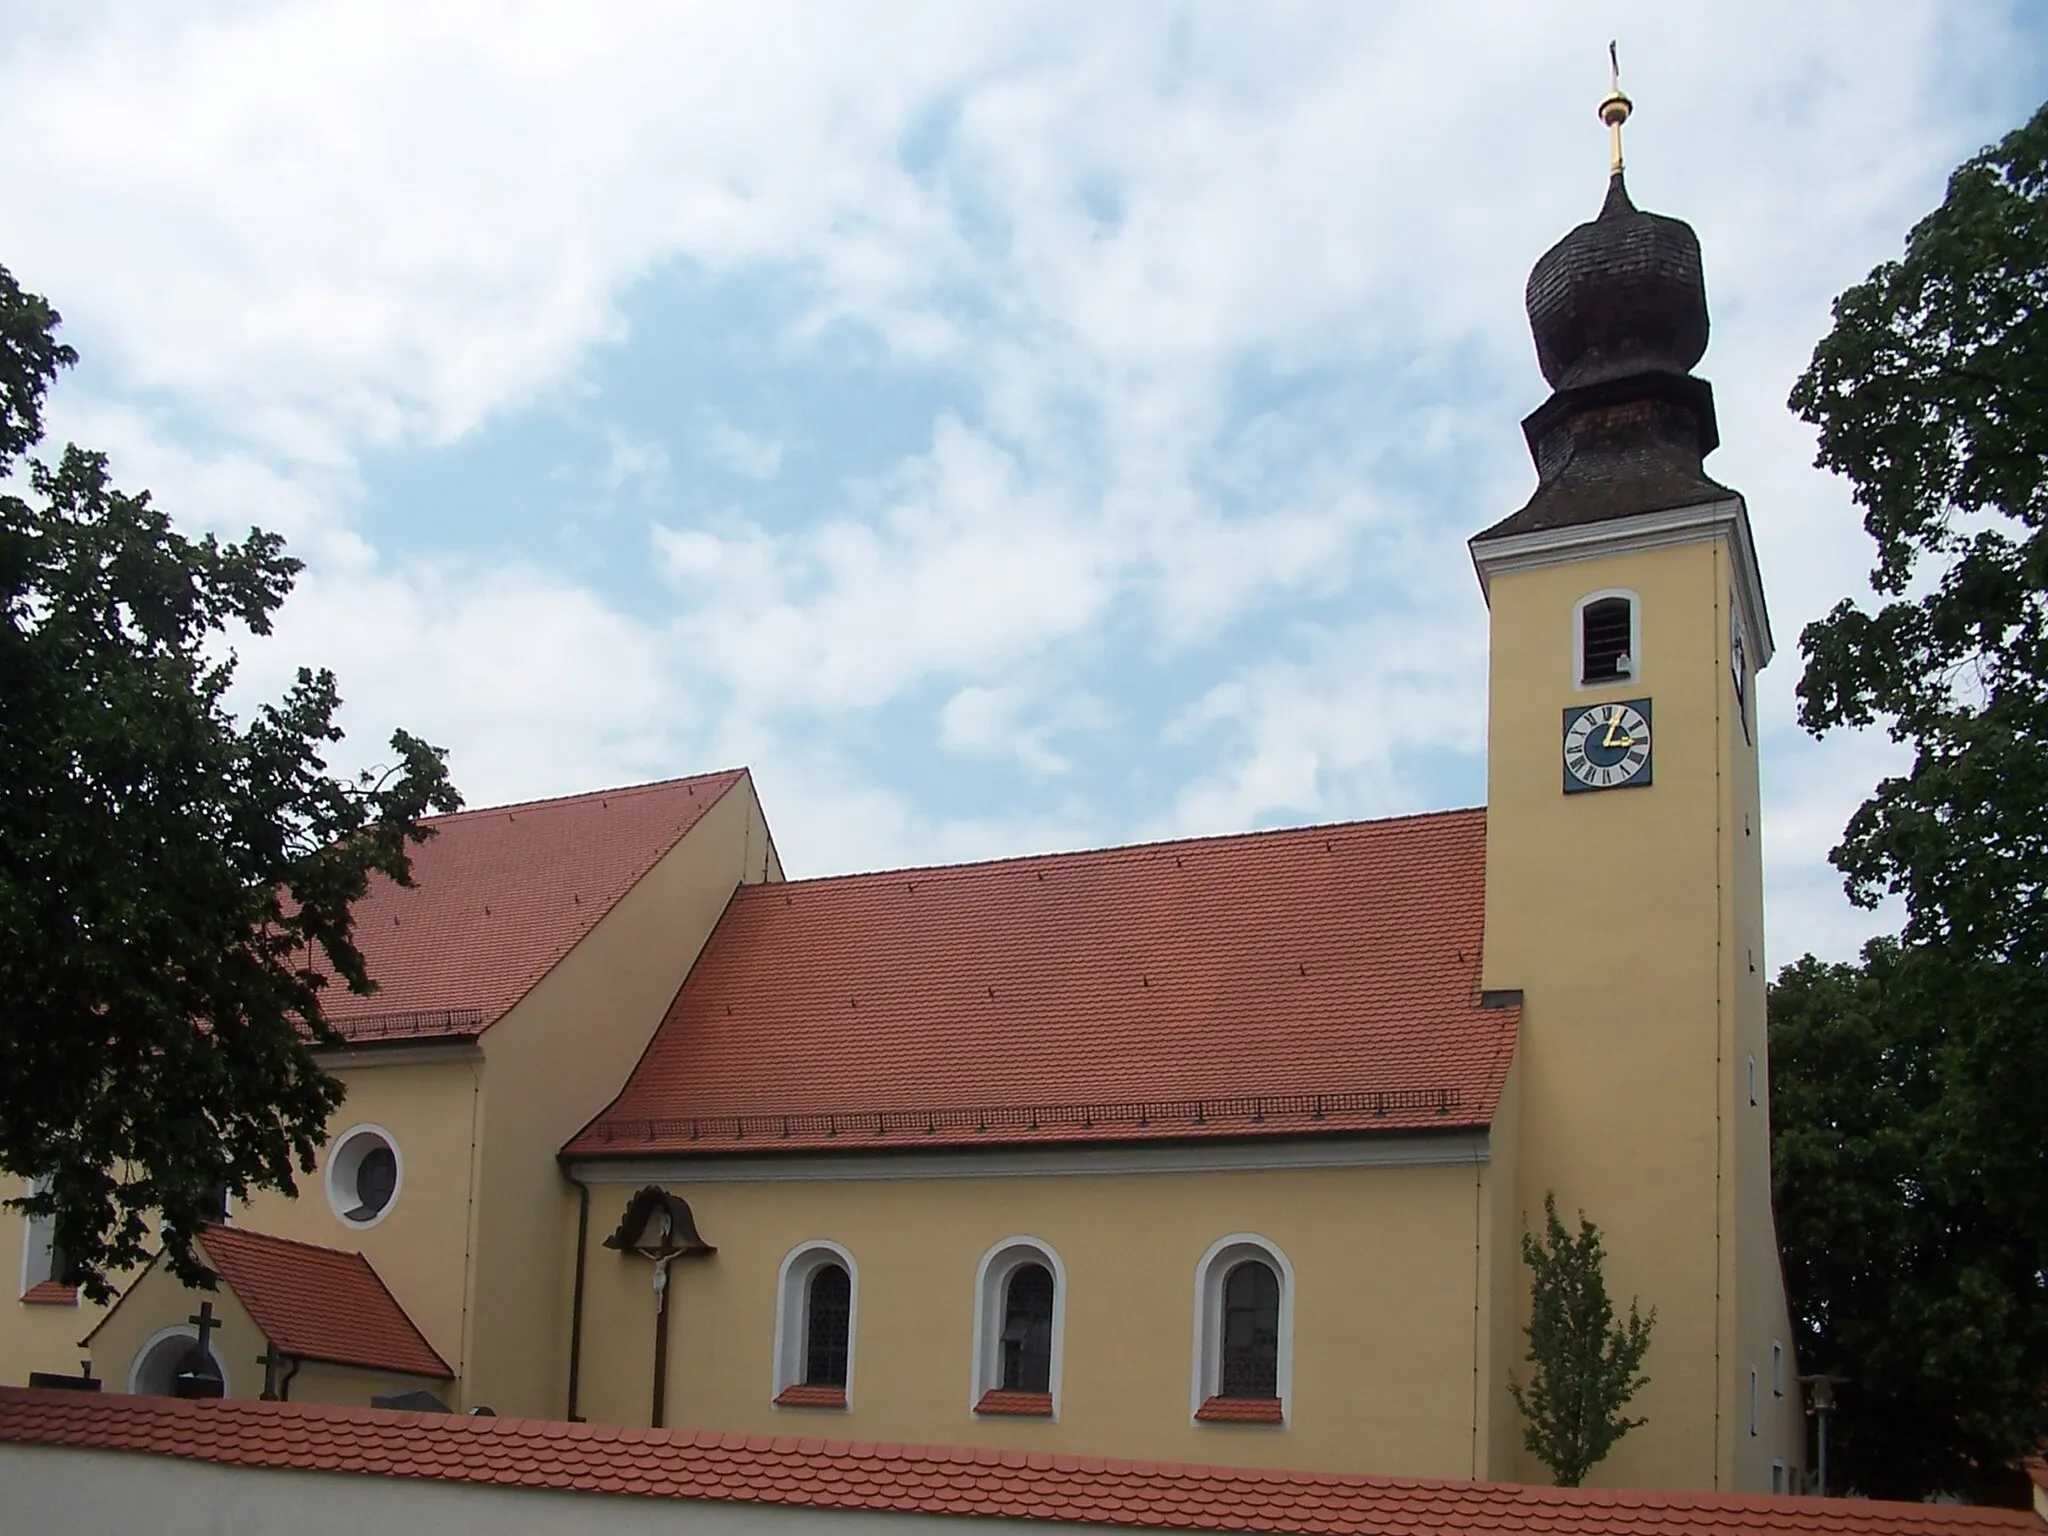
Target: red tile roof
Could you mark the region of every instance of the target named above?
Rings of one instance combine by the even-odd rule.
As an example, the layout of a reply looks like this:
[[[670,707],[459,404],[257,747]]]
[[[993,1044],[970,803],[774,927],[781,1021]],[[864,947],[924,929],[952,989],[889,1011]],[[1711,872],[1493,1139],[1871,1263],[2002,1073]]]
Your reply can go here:
[[[1518,1009],[1483,1008],[1479,987],[1484,881],[1484,811],[1473,811],[761,886],[737,892],[628,1085],[566,1149],[577,1156],[1205,1137],[1488,1125],[1511,1053]]]
[[[45,1280],[34,1285],[21,1294],[20,1301],[25,1304],[36,1305],[76,1305],[78,1295],[76,1286],[57,1281]]]
[[[201,1251],[271,1343],[282,1353],[307,1359],[448,1380],[454,1374],[420,1332],[364,1256],[277,1237],[237,1227],[208,1226],[198,1239]]]
[[[984,1518],[1022,1518],[1189,1530],[1333,1536],[1542,1531],[1558,1536],[1704,1536],[1729,1530],[1869,1536],[2042,1536],[2043,1522],[2027,1511],[1758,1495],[1536,1488],[1513,1485],[1225,1468],[1065,1455],[479,1418],[319,1405],[92,1395],[66,1391],[0,1388],[0,1442],[144,1452],[234,1466],[402,1476],[535,1489]]]
[[[437,835],[412,848],[413,888],[404,888],[378,877],[355,909],[355,937],[379,990],[361,997],[332,984],[322,997],[330,1023],[351,1040],[475,1035],[504,1015],[607,914],[723,794],[746,775],[742,769],[660,783],[428,818]]]

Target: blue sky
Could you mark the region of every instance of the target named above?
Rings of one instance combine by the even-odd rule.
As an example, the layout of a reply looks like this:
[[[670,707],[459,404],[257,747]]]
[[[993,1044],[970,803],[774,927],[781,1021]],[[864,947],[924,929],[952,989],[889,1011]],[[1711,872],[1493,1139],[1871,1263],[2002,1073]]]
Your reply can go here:
[[[1838,291],[1892,253],[1957,161],[2023,119],[2048,91],[2048,44],[2024,5],[1502,4],[688,6],[646,3],[0,3],[0,262],[59,306],[84,360],[53,401],[54,434],[101,447],[190,528],[278,528],[309,568],[273,639],[242,647],[248,697],[310,660],[339,672],[355,765],[401,724],[449,747],[457,783],[475,805],[750,763],[790,871],[802,874],[1416,811],[1482,799],[1485,614],[1463,541],[1522,503],[1533,483],[1517,422],[1544,397],[1520,305],[1527,267],[1603,194],[1605,42],[1618,36],[1631,95],[1630,184],[1639,204],[1691,220],[1705,248],[1724,445],[1709,468],[1749,496],[1780,653],[1760,686],[1772,953],[1848,955],[1879,920],[1848,908],[1824,856],[1859,798],[1898,758],[1881,736],[1809,741],[1791,718],[1801,625],[1862,585],[1868,550],[1845,489],[1811,469],[1812,437],[1782,406]]]

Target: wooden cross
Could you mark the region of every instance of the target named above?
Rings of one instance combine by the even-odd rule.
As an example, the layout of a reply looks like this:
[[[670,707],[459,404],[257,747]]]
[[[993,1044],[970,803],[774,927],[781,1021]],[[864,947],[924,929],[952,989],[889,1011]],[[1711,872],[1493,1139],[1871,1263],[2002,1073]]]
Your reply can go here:
[[[211,1302],[204,1300],[197,1314],[186,1319],[197,1328],[198,1349],[203,1353],[208,1352],[211,1332],[219,1325],[219,1321],[214,1317]]]
[[[256,1362],[265,1368],[264,1386],[260,1401],[281,1401],[277,1375],[279,1368],[289,1363],[290,1357],[280,1352],[274,1343],[266,1339],[266,1352],[256,1358]]]

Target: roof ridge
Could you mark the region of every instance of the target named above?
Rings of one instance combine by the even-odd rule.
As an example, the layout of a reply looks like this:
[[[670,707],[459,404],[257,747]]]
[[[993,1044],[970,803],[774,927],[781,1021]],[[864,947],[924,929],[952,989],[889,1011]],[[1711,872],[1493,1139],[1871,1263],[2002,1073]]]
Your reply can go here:
[[[1200,834],[1135,843],[1097,845],[1093,847],[1004,856],[953,863],[934,863],[797,878],[761,884],[758,889],[785,892],[792,888],[912,875],[946,874],[1056,861],[1190,847],[1205,844],[1242,843],[1291,835],[1325,833],[1394,826],[1405,823],[1485,815],[1486,806],[1478,805],[1358,820],[1256,829],[1228,833]]]
[[[687,784],[703,783],[720,779],[735,779],[750,773],[749,766],[742,764],[704,773],[683,775],[650,782],[584,791],[568,795],[535,797],[524,800],[477,806],[466,806],[461,810],[421,819],[423,825],[439,826],[466,818],[536,808],[566,806],[603,798],[620,798],[669,789]]]

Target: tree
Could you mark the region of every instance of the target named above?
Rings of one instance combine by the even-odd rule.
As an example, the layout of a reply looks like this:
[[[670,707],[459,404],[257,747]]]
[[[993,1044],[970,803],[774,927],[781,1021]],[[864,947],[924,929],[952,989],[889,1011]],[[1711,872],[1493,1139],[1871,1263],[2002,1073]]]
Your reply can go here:
[[[1526,1330],[1533,1373],[1528,1389],[1511,1377],[1508,1391],[1527,1421],[1524,1446],[1548,1466],[1558,1486],[1577,1487],[1628,1430],[1648,1421],[1623,1417],[1623,1410],[1649,1378],[1639,1373],[1657,1313],[1642,1318],[1632,1298],[1626,1323],[1617,1323],[1604,1281],[1604,1250],[1597,1228],[1580,1212],[1578,1234],[1569,1233],[1558,1216],[1554,1193],[1546,1193],[1544,1237],[1523,1233],[1523,1256],[1531,1272],[1531,1318]]]
[[[2029,1428],[2048,1370],[2048,1319],[2031,1245],[1981,1179],[1951,1176],[1929,1144],[1939,1137],[1945,1110],[1945,997],[1922,995],[1924,985],[1945,986],[1945,967],[1891,938],[1867,945],[1862,965],[1825,964],[1809,956],[1784,969],[1770,994],[1776,1208],[1799,1356],[1808,1367],[1845,1376],[1831,1449],[1835,1484],[1878,1497],[1918,1498],[1937,1492],[2003,1496],[1998,1475]]]
[[[147,496],[115,489],[104,456],[68,445],[52,464],[35,457],[47,387],[76,354],[56,340],[57,313],[0,267],[0,1130],[0,1169],[41,1182],[20,1208],[53,1217],[57,1244],[91,1297],[111,1295],[107,1274],[145,1258],[152,1218],[180,1277],[210,1284],[188,1241],[225,1191],[240,1199],[259,1187],[294,1191],[294,1167],[308,1174],[341,1086],[315,1064],[313,1049],[340,1043],[320,1007],[330,977],[361,993],[373,985],[351,937],[351,909],[373,874],[409,883],[409,855],[427,811],[458,808],[441,751],[402,731],[391,737],[395,766],[351,782],[329,776],[320,752],[340,737],[334,676],[302,669],[285,697],[236,720],[224,701],[234,670],[230,627],[262,636],[300,569],[276,536],[255,529],[239,544],[181,537]]]
[[[1909,232],[1903,253],[1837,299],[1833,325],[1791,395],[1792,409],[1819,429],[1818,463],[1848,478],[1877,548],[1874,612],[1845,600],[1804,632],[1800,720],[1813,733],[1880,724],[1914,751],[1910,771],[1881,781],[1832,855],[1856,904],[1900,897],[1906,917],[1899,943],[1868,949],[1862,969],[1801,963],[1784,972],[1773,999],[1779,1139],[1777,1178],[1793,1297],[1810,1362],[1851,1376],[1838,1425],[1866,1489],[1913,1493],[1957,1488],[2036,1445],[2048,1430],[2048,1290],[2048,1125],[2036,1108],[2048,1060],[2048,415],[2048,106],[1953,173],[1943,203]]]

